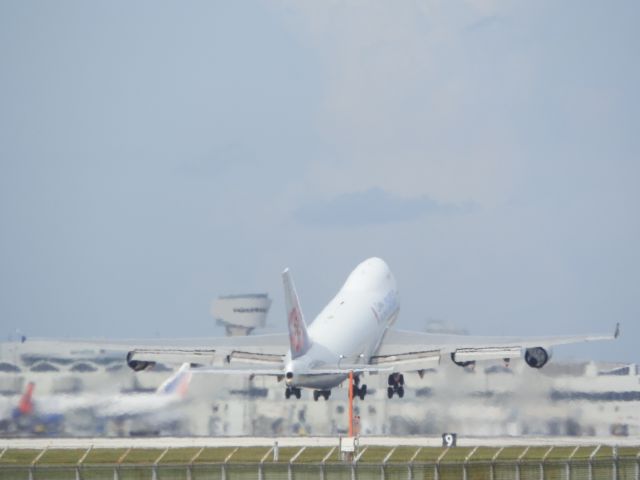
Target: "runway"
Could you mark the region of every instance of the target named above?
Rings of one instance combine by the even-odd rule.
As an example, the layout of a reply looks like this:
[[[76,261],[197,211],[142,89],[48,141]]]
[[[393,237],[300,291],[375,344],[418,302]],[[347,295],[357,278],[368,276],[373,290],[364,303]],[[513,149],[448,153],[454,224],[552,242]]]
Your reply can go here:
[[[59,449],[94,448],[159,448],[208,447],[233,447],[273,446],[276,441],[280,447],[330,447],[338,445],[339,437],[332,436],[314,437],[254,437],[156,437],[110,438],[0,438],[0,448],[42,449],[49,448]],[[509,446],[578,446],[599,445],[636,446],[640,445],[640,437],[619,437],[609,436],[569,437],[565,436],[549,437],[524,436],[516,437],[472,437],[458,436],[458,447],[477,446],[498,447]],[[360,445],[435,447],[442,446],[442,439],[438,436],[368,436],[359,438]]]

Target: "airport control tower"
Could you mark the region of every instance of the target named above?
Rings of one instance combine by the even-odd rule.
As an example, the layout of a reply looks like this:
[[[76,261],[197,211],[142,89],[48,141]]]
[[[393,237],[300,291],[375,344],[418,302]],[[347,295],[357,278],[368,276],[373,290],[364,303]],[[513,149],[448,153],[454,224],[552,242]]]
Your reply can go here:
[[[271,304],[271,300],[267,294],[242,294],[238,295],[219,296],[212,304],[211,313],[218,324],[225,327],[227,336],[235,336],[248,335],[256,328],[264,327],[269,309]]]

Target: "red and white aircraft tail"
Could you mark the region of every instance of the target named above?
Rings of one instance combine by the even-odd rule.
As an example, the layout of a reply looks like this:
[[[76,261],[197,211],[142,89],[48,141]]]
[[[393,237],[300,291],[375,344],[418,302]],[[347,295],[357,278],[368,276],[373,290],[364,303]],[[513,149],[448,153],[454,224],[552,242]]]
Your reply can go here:
[[[284,287],[290,347],[291,358],[295,359],[307,353],[311,347],[311,343],[302,311],[300,305],[291,274],[288,268],[282,274]]]
[[[26,387],[25,391],[21,397],[18,404],[18,410],[21,415],[28,415],[34,412],[33,393],[35,386],[34,382],[29,382]]]
[[[187,393],[192,378],[192,374],[189,363],[183,363],[179,370],[160,385],[156,391],[156,395],[177,395],[181,397],[185,397]]]

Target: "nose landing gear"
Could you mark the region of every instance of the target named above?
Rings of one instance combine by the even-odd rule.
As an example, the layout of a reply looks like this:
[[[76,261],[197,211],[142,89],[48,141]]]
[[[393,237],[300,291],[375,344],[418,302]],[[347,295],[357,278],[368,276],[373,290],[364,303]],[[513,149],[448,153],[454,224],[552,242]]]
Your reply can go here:
[[[404,376],[400,373],[394,373],[388,376],[388,384],[389,386],[387,390],[387,395],[390,400],[396,392],[399,398],[403,398],[404,394]]]

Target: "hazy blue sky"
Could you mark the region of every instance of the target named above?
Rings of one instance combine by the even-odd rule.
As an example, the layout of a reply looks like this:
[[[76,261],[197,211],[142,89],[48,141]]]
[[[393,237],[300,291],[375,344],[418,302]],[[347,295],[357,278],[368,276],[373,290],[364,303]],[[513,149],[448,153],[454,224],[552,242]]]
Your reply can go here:
[[[403,300],[399,326],[422,329],[428,317],[449,321],[478,334],[557,334],[608,331],[620,320],[624,333],[620,342],[559,350],[557,354],[640,362],[636,344],[640,335],[640,33],[638,1],[492,1],[321,2],[5,1],[0,2],[0,331],[5,337],[18,329],[31,336],[202,336],[217,332],[208,313],[211,299],[220,294],[269,291],[274,301],[269,323],[284,327],[280,272],[291,267],[307,317],[315,315],[359,262],[372,254],[386,259],[396,275]]]

